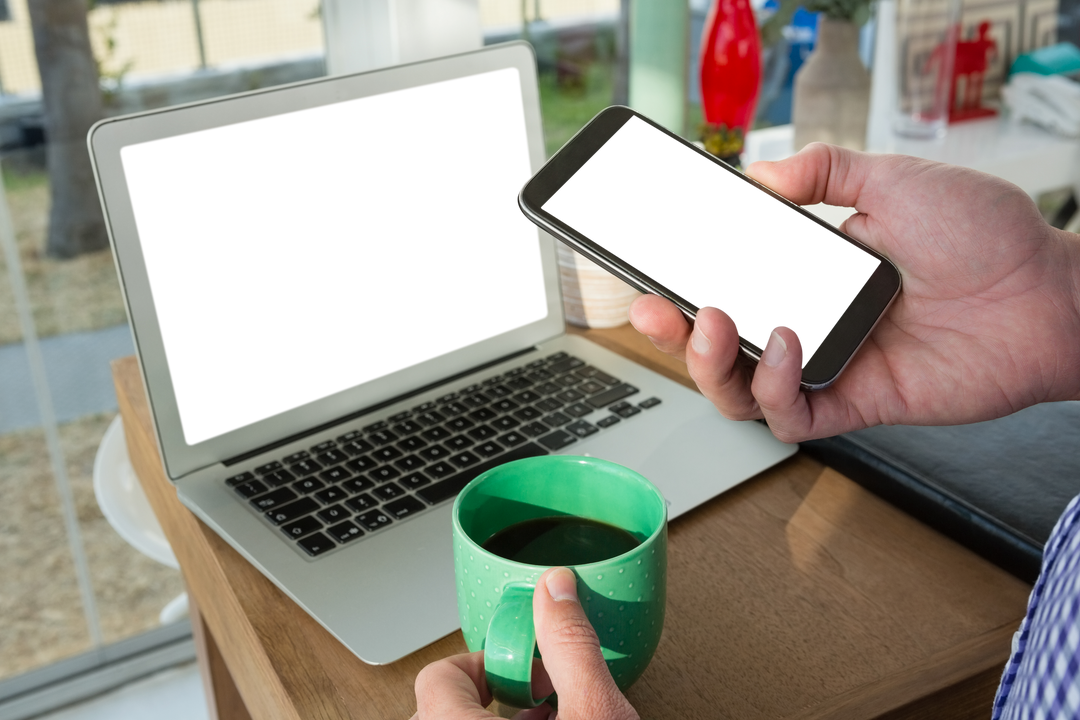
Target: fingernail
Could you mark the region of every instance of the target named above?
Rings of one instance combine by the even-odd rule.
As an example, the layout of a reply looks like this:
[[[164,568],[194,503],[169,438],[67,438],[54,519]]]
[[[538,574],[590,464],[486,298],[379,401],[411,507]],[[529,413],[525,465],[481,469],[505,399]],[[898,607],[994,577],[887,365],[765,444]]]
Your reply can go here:
[[[787,353],[787,347],[785,342],[774,330],[762,355],[762,360],[767,366],[774,367],[778,366],[784,359]]]
[[[711,347],[711,342],[696,323],[691,336],[691,344],[695,352],[699,354],[707,354]]]
[[[546,585],[549,593],[555,601],[569,601],[578,602],[576,583],[576,577],[573,572],[566,568],[557,568],[547,574]]]

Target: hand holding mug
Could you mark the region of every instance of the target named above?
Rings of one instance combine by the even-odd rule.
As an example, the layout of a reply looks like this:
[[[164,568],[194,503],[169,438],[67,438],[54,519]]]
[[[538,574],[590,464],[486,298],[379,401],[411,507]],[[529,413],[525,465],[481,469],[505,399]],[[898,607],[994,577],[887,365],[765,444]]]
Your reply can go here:
[[[554,690],[559,696],[558,714],[546,703],[515,715],[517,720],[545,720],[556,717],[562,720],[637,720],[638,715],[616,685],[608,669],[600,648],[600,642],[577,597],[577,579],[567,568],[553,568],[546,571],[537,582],[533,605],[537,644],[544,659],[534,665],[533,692],[543,698]],[[483,667],[483,651],[450,657],[427,666],[416,679],[417,720],[478,720],[497,717],[484,709],[492,702]]]

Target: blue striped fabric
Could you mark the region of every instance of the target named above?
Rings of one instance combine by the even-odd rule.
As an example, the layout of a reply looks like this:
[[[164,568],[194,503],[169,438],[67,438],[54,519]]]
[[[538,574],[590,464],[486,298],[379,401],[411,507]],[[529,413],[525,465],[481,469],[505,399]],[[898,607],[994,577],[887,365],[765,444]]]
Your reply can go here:
[[[1014,638],[1012,654],[1006,666],[993,708],[992,720],[1040,720],[1080,718],[1080,563],[1080,496],[1073,499],[1056,525],[1045,547],[1042,570],[1030,596],[1027,614]]]

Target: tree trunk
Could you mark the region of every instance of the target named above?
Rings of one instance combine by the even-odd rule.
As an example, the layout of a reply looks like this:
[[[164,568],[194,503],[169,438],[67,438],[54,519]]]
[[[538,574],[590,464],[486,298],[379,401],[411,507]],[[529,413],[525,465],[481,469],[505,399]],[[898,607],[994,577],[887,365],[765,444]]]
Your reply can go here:
[[[89,127],[103,116],[98,74],[90,43],[86,0],[28,0],[36,55],[41,80],[47,148],[46,154],[51,190],[51,204],[46,251],[52,257],[67,258],[108,247],[108,239],[96,190],[86,139]]]

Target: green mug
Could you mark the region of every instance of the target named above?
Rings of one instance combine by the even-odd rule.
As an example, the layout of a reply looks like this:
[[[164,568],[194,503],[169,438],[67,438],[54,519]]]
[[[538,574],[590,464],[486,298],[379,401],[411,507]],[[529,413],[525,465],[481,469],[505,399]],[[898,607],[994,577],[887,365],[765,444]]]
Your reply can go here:
[[[484,650],[488,685],[495,698],[503,704],[521,708],[535,707],[546,699],[534,700],[531,687],[532,660],[536,651],[531,599],[538,578],[549,566],[564,565],[577,575],[577,591],[586,615],[597,632],[606,662],[619,688],[625,691],[644,671],[657,647],[663,626],[666,591],[667,508],[661,493],[640,474],[614,463],[595,458],[558,455],[524,459],[504,464],[481,474],[460,492],[453,507],[453,536],[459,612],[463,634],[470,651]],[[494,550],[518,559],[509,559]]]

